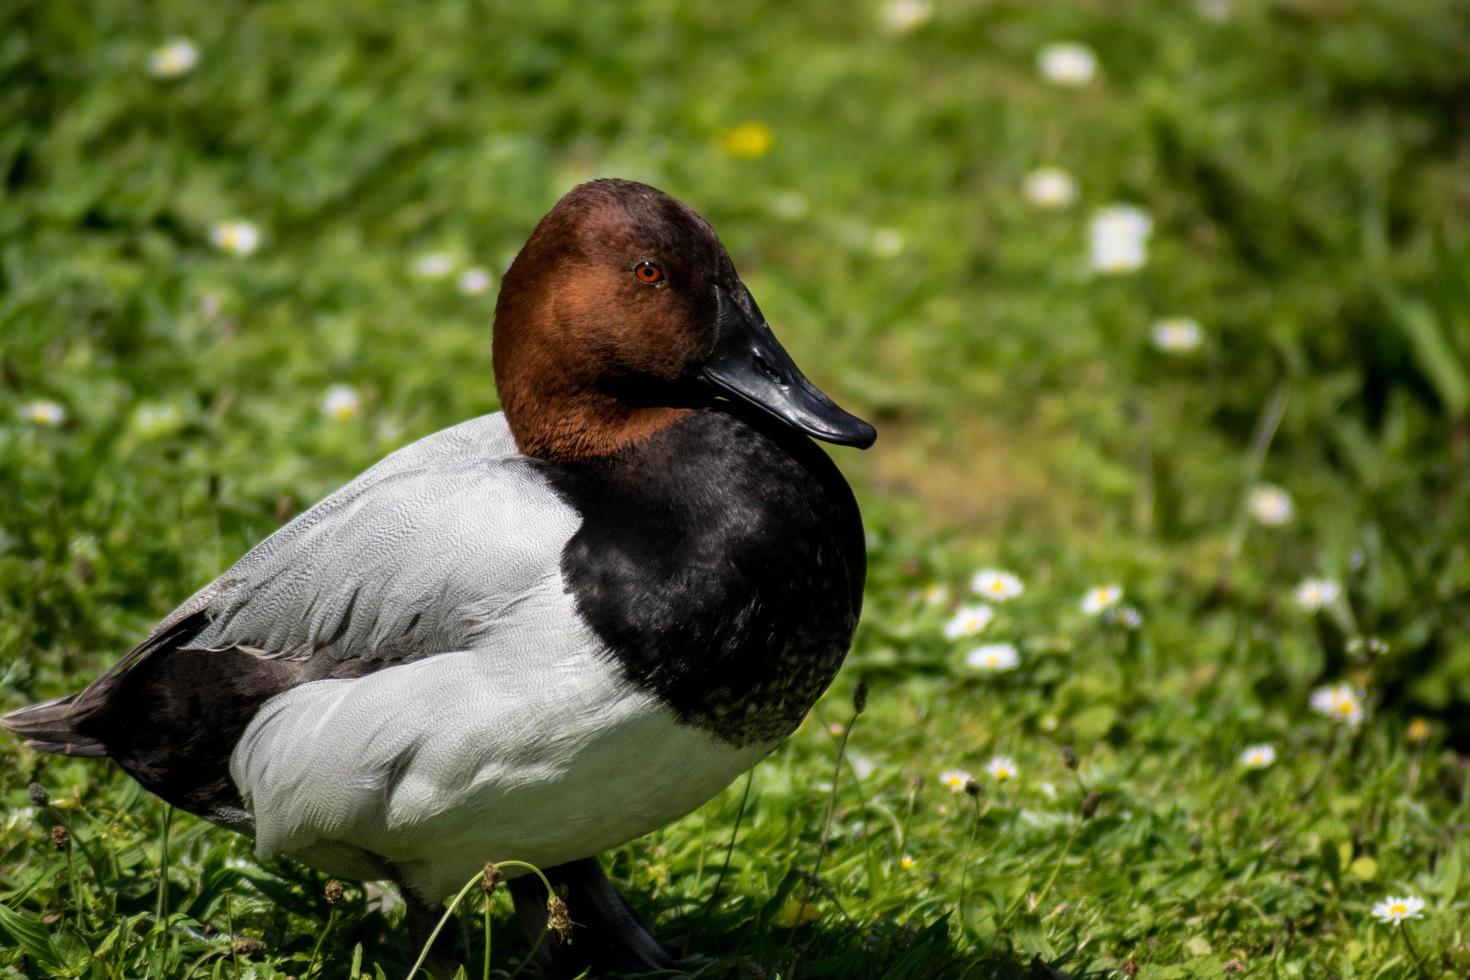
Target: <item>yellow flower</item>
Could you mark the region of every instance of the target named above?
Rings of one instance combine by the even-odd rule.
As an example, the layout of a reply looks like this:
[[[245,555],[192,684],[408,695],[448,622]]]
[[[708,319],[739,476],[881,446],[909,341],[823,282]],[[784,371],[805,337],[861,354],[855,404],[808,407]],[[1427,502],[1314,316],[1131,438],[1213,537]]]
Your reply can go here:
[[[1422,743],[1430,737],[1431,731],[1430,723],[1422,717],[1415,717],[1409,723],[1406,730],[1406,736],[1410,742]]]
[[[819,917],[819,913],[814,905],[802,902],[796,899],[788,899],[781,907],[776,918],[777,925],[783,928],[790,928],[811,922]]]
[[[775,139],[773,131],[764,123],[756,122],[748,122],[727,130],[723,136],[721,145],[726,153],[736,158],[751,159],[765,155],[771,148]]]
[[[917,862],[909,854],[903,854],[899,860],[899,867],[903,870],[911,870],[915,867]]]

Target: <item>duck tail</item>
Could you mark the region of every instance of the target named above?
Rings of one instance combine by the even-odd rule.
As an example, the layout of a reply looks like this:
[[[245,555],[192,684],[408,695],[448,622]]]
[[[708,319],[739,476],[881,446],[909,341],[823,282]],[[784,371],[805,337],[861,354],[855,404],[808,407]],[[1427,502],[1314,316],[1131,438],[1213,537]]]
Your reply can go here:
[[[80,695],[74,694],[23,708],[0,717],[0,726],[21,737],[28,747],[42,752],[72,756],[99,757],[107,755],[106,747],[95,738],[77,731],[77,724],[86,713],[74,711],[74,703]]]

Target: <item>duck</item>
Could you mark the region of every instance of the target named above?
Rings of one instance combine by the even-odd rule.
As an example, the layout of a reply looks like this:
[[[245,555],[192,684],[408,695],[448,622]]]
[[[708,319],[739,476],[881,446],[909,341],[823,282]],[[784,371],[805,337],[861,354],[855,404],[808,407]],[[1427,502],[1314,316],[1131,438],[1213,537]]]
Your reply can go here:
[[[162,801],[253,839],[258,857],[283,856],[340,878],[397,882],[415,944],[427,941],[448,897],[487,863],[513,859],[543,869],[574,920],[567,941],[548,944],[547,967],[560,976],[669,969],[672,954],[609,881],[597,857],[696,810],[757,763],[797,728],[844,662],[861,612],[867,560],[862,518],[851,489],[820,442],[866,449],[877,437],[872,425],[842,409],[806,378],[777,339],[712,226],[679,199],[639,182],[601,178],[569,190],[540,221],[504,275],[494,314],[491,357],[500,411],[460,423],[398,449],[273,533],[185,601],[85,690],[6,714],[0,724],[39,752],[109,759]],[[539,877],[506,874],[518,916],[529,935],[547,925],[549,895]],[[448,977],[455,961],[441,940],[429,965]]]

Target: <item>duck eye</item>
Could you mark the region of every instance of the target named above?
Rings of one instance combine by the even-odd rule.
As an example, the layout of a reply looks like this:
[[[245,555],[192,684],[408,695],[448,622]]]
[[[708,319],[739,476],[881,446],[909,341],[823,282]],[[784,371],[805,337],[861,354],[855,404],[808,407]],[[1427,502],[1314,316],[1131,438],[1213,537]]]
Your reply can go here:
[[[661,267],[649,261],[645,260],[638,263],[634,268],[634,273],[639,281],[647,285],[657,285],[665,281],[665,275]]]

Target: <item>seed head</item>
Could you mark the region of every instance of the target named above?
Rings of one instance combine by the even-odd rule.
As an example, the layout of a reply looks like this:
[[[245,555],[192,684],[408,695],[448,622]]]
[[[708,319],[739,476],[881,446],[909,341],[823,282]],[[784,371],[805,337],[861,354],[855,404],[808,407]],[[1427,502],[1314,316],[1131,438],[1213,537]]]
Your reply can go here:
[[[344,897],[345,891],[343,883],[336,879],[329,879],[325,885],[324,892],[326,901],[330,904],[334,905],[342,901]]]
[[[481,880],[481,886],[484,894],[488,896],[492,894],[503,876],[499,866],[491,862],[487,862],[484,867]]]
[[[551,931],[556,932],[565,941],[569,940],[573,924],[566,903],[560,895],[553,894],[548,897],[547,906],[547,928]]]
[[[1070,746],[1063,746],[1060,751],[1064,763],[1069,770],[1077,770],[1079,763],[1079,758],[1074,748]]]
[[[1189,850],[1194,854],[1198,854],[1203,848],[1204,841],[1201,835],[1195,834],[1189,839],[1188,844]]]
[[[1097,790],[1093,790],[1084,799],[1081,805],[1080,811],[1082,819],[1087,820],[1094,816],[1102,799],[1102,793]]]
[[[231,949],[237,955],[246,956],[257,955],[265,951],[265,943],[259,939],[252,937],[236,937],[231,942]]]
[[[30,799],[33,805],[38,808],[44,808],[49,806],[50,800],[49,794],[45,787],[38,782],[31,782],[28,787],[28,791]]]
[[[981,786],[977,780],[972,777],[966,781],[964,788],[965,793],[974,798],[978,798],[981,792]]]
[[[1120,967],[1121,971],[1128,977],[1136,976],[1140,970],[1140,966],[1134,961],[1130,959],[1124,961]]]
[[[51,832],[51,838],[53,847],[60,852],[68,849],[71,838],[68,828],[59,824],[52,827]]]
[[[860,679],[853,693],[852,702],[855,715],[861,714],[865,709],[868,695],[868,685],[866,679]]]

